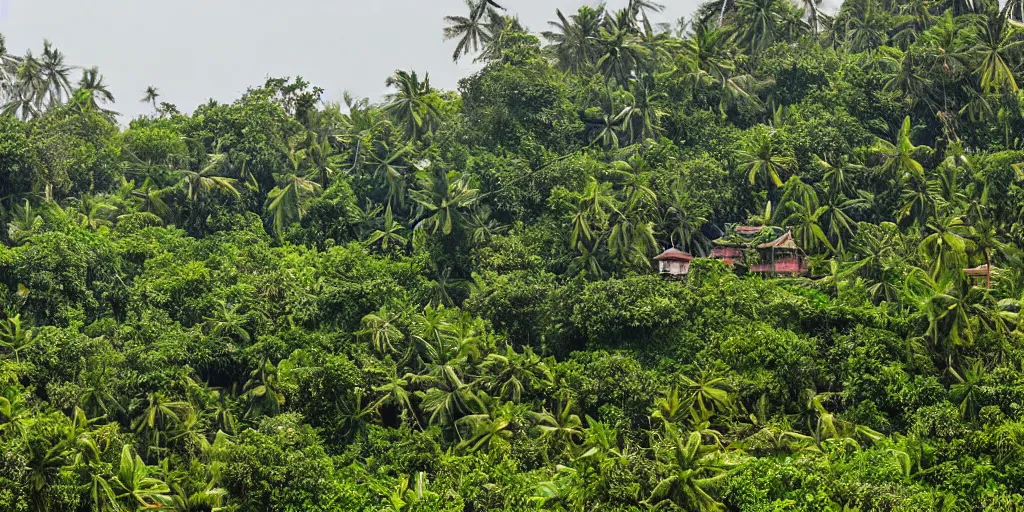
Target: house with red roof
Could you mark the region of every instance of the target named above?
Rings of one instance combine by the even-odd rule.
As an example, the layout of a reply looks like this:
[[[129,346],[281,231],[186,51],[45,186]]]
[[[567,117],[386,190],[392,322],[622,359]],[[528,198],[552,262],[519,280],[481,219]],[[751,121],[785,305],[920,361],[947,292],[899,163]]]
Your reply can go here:
[[[657,262],[659,272],[662,276],[670,278],[683,278],[688,275],[691,262],[695,258],[690,254],[674,248],[669,248],[653,260]]]

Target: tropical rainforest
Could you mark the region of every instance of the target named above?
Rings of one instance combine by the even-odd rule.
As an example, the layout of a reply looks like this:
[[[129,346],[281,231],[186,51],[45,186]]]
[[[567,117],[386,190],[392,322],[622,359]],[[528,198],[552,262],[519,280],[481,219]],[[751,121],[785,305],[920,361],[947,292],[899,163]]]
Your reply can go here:
[[[0,49],[0,402],[0,511],[617,511],[662,510],[717,511],[1017,510],[1024,508],[1024,183],[1023,2],[984,0],[850,0],[828,13],[815,0],[716,0],[684,19],[665,24],[656,2],[633,0],[622,10],[595,5],[553,14],[549,25],[534,33],[515,17],[515,0],[469,0],[463,12],[436,19],[457,60],[478,64],[453,92],[432,87],[426,70],[399,70],[386,80],[387,97],[327,102],[323,90],[299,78],[271,78],[230,103],[210,101],[185,114],[151,86],[141,98],[153,112],[125,121],[99,69],[73,66],[53,44],[21,56]],[[790,231],[810,266],[805,276],[773,279],[706,257],[738,225]],[[651,259],[670,246],[697,255],[686,280],[660,278]]]

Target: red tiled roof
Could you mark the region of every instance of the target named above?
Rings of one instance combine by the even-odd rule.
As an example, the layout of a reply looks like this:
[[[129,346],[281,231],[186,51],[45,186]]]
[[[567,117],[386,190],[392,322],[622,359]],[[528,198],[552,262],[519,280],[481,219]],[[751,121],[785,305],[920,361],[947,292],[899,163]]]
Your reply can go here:
[[[694,256],[674,248],[670,248],[658,256],[653,259],[656,261],[666,261],[670,260],[683,261],[690,261],[694,259]]]
[[[736,233],[743,235],[755,235],[760,233],[765,227],[753,226],[736,226],[735,229]]]
[[[758,245],[757,249],[786,249],[797,250],[798,248],[794,240],[791,232],[787,232],[787,233],[773,241]]]

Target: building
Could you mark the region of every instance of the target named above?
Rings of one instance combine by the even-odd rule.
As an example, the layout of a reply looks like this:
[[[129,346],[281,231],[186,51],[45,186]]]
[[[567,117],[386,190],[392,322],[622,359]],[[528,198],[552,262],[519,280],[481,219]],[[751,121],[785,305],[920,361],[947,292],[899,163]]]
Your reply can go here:
[[[737,264],[743,264],[746,260],[746,252],[756,246],[758,242],[771,239],[779,235],[774,228],[762,226],[749,226],[729,225],[725,235],[714,242],[710,258],[723,261],[726,265],[733,266]]]
[[[992,289],[992,277],[997,276],[1000,272],[1000,268],[992,267],[988,264],[984,264],[977,267],[964,269],[964,272],[970,280],[973,285],[978,286],[983,286],[989,289]]]
[[[784,235],[772,241],[760,244],[756,247],[760,257],[760,263],[751,267],[750,272],[755,273],[775,276],[780,275],[789,275],[795,277],[808,272],[807,259],[803,252],[796,244],[791,231],[787,231]]]
[[[716,244],[712,250],[711,257],[712,259],[721,260],[727,265],[731,266],[743,261],[745,257],[745,246],[726,244]]]
[[[670,278],[681,278],[687,276],[689,271],[690,265],[694,257],[689,254],[674,248],[670,248],[658,256],[654,258],[658,265],[659,272],[662,276]]]

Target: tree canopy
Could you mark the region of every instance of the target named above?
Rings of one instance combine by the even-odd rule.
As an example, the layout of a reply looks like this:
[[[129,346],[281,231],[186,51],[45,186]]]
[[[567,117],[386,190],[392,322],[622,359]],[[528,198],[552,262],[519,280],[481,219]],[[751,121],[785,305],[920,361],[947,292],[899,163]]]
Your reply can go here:
[[[184,114],[153,85],[129,100],[151,104],[152,114],[124,121],[98,68],[71,66],[62,51],[44,41],[41,52],[10,55],[0,38],[0,314],[0,511],[671,510],[1015,510],[1024,507],[1024,257],[1024,31],[1022,2],[846,0],[834,13],[812,0],[717,0],[704,3],[687,19],[665,24],[659,3],[632,0],[620,11],[601,5],[556,12],[538,33],[515,18],[516,3],[469,0],[462,13],[438,13],[438,34],[479,67],[452,91],[436,89],[425,69],[405,69],[380,79],[387,96],[326,101],[323,89],[300,78],[270,78],[228,104],[212,100]],[[757,274],[765,256],[754,247],[786,235],[808,270],[774,279]],[[662,279],[651,259],[672,246],[695,257],[685,280]]]

